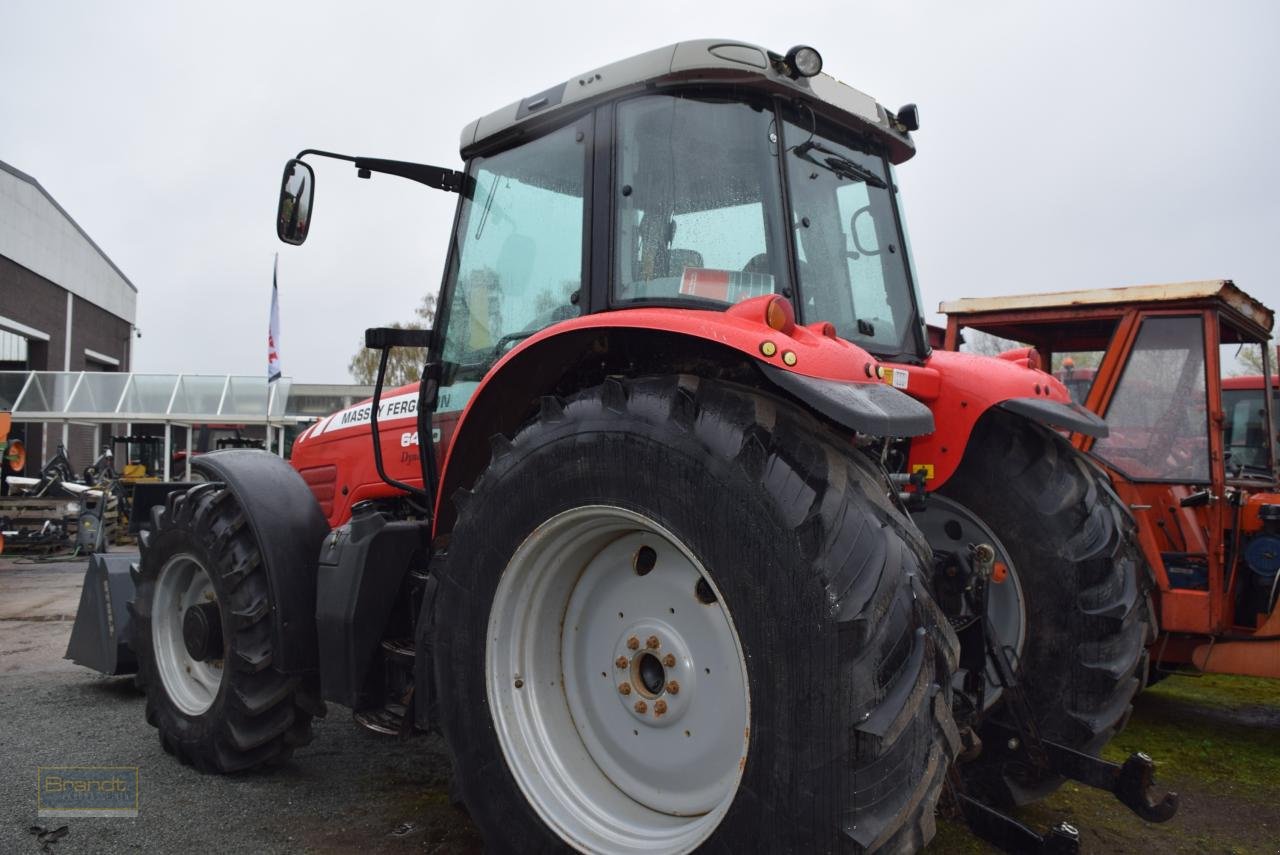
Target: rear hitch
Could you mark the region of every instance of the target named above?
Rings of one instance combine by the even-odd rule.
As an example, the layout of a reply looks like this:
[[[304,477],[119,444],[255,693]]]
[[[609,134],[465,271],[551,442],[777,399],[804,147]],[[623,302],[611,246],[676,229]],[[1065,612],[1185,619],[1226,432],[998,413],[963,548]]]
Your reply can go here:
[[[1004,745],[996,744],[1015,756],[1018,761],[1048,773],[1057,774],[1110,793],[1143,820],[1156,823],[1166,822],[1176,814],[1178,807],[1178,794],[1159,790],[1155,782],[1155,762],[1148,754],[1135,752],[1122,764],[1106,761],[1042,738],[1038,742],[1044,758],[1043,764],[1033,762],[1032,757],[1025,749],[1025,739],[1013,728],[998,722],[990,722],[990,729],[1001,734]]]
[[[945,597],[948,592],[966,603],[969,616],[956,630],[961,642],[961,663],[967,662],[973,680],[966,680],[966,691],[974,696],[973,709],[983,710],[986,663],[990,663],[1004,694],[1004,721],[989,719],[983,723],[985,739],[964,754],[970,757],[990,750],[1010,764],[1044,776],[1059,775],[1110,793],[1145,822],[1166,822],[1178,812],[1178,794],[1159,790],[1155,782],[1155,762],[1146,753],[1136,752],[1120,765],[1067,747],[1044,737],[1019,682],[1011,652],[1000,643],[987,619],[987,581],[990,577],[993,552],[988,544],[970,544],[967,550],[935,555],[935,589]],[[1079,833],[1071,824],[1059,823],[1043,836],[1008,815],[967,795],[959,772],[953,769],[948,781],[955,802],[973,833],[1009,853],[1078,853]]]

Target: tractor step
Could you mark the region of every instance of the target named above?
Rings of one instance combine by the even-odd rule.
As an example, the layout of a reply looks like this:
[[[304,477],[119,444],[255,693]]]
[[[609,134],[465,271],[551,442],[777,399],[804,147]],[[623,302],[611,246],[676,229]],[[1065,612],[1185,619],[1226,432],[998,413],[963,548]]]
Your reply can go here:
[[[381,641],[380,646],[387,673],[388,686],[400,688],[388,688],[387,702],[380,708],[371,707],[355,711],[352,716],[359,725],[376,734],[406,738],[413,732],[413,676],[416,656],[413,638],[388,638]],[[397,674],[405,679],[396,678]]]
[[[387,659],[398,664],[412,669],[415,659],[415,651],[413,638],[399,638],[397,639],[384,639],[381,643],[381,647]]]
[[[389,704],[385,707],[380,709],[359,710],[353,713],[353,718],[356,723],[368,730],[379,735],[398,737],[404,735],[406,728],[405,707],[400,704]]]

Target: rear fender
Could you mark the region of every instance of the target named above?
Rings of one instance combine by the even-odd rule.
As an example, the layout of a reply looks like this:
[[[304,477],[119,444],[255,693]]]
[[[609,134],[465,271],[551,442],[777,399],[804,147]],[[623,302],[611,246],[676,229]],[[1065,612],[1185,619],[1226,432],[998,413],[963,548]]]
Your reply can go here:
[[[766,297],[745,301],[725,312],[682,309],[636,309],[586,316],[557,324],[525,340],[489,372],[463,412],[444,462],[435,514],[437,535],[450,531],[457,515],[451,498],[458,489],[472,485],[490,459],[490,438],[497,434],[510,435],[537,412],[544,395],[566,395],[615,375],[682,373],[718,377],[764,388],[796,401],[820,417],[849,431],[882,436],[917,436],[934,428],[928,409],[878,380],[876,360],[858,346],[836,337],[828,325],[796,326],[786,335],[763,323]]]
[[[975,426],[984,413],[996,406],[1047,426],[1098,436],[1106,436],[1106,424],[1093,413],[1073,402],[1066,387],[1050,374],[1009,360],[935,349],[923,366],[884,366],[884,381],[896,386],[929,406],[934,415],[936,427],[933,432],[912,441],[909,462],[910,471],[925,470],[927,490],[932,491],[942,487],[958,468]]]

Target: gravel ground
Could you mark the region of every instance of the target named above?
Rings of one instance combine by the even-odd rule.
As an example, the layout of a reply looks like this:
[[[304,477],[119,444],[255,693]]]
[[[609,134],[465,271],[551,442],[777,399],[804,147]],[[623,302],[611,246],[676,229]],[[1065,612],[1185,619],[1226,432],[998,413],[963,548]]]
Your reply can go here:
[[[448,797],[449,758],[440,738],[419,736],[407,742],[372,735],[354,724],[347,709],[330,705],[328,718],[316,724],[317,739],[282,768],[267,773],[225,777],[201,775],[163,752],[155,732],[144,720],[144,701],[129,678],[107,678],[63,660],[86,563],[26,564],[0,557],[0,853],[41,852],[41,845],[29,830],[33,825],[68,826],[68,834],[45,850],[59,853],[180,852],[196,845],[206,851],[301,852],[478,852],[480,841],[467,818],[450,805]],[[135,765],[140,771],[138,818],[37,819],[35,802],[37,766]]]
[[[0,556],[0,853],[42,852],[31,826],[68,827],[68,834],[42,851],[55,853],[180,852],[199,846],[202,851],[273,853],[465,853],[481,851],[481,840],[467,817],[449,804],[449,759],[440,738],[420,736],[406,742],[370,734],[353,723],[348,709],[331,705],[327,719],[316,723],[317,739],[279,770],[231,777],[204,776],[163,753],[154,730],[144,722],[144,702],[129,678],[106,678],[62,659],[77,605],[86,561],[31,565]],[[1173,678],[1141,696],[1128,730],[1111,747],[1112,759],[1121,760],[1129,750],[1151,749],[1160,763],[1162,783],[1182,793],[1182,806],[1176,819],[1158,827],[1139,822],[1108,795],[1070,784],[1046,801],[1023,811],[1020,818],[1041,830],[1062,819],[1082,827],[1087,853],[1276,853],[1280,813],[1274,796],[1275,766],[1280,750],[1280,701],[1271,682],[1229,677]],[[35,811],[37,766],[135,765],[140,771],[140,809],[138,818],[38,819]],[[945,821],[928,853],[988,853],[994,851]]]

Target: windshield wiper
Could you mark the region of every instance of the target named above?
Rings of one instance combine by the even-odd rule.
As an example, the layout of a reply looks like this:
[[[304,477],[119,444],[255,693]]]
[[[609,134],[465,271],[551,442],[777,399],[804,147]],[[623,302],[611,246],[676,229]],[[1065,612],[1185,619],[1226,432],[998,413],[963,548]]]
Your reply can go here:
[[[1259,464],[1244,463],[1237,464],[1240,468],[1241,473],[1247,475],[1256,473],[1257,475],[1267,476],[1271,474],[1271,468],[1265,465]]]
[[[840,177],[863,182],[870,186],[887,190],[888,184],[872,171],[814,141],[810,140],[795,147],[792,151],[800,158],[827,169]],[[812,150],[828,156],[821,159],[809,155]]]

